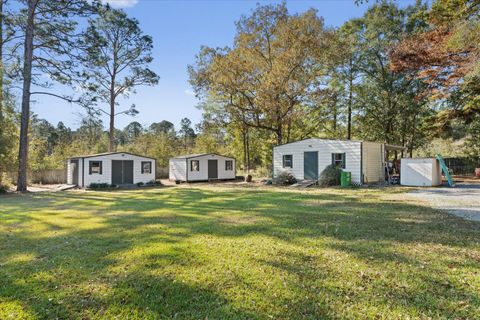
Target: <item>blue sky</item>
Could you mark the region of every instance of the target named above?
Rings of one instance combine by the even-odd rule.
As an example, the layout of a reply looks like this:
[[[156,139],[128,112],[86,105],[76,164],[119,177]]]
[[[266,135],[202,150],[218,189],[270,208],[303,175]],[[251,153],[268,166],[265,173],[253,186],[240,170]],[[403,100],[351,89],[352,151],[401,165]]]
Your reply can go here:
[[[235,32],[234,22],[243,14],[248,14],[257,4],[276,3],[280,1],[218,0],[203,1],[199,0],[182,1],[152,0],[103,0],[111,3],[115,7],[122,7],[129,15],[138,19],[143,31],[154,38],[154,61],[151,67],[160,77],[159,85],[152,87],[138,87],[136,95],[131,96],[128,100],[120,100],[121,108],[128,108],[133,102],[140,112],[136,117],[121,116],[116,119],[116,128],[122,128],[133,120],[146,125],[163,120],[171,121],[177,128],[181,118],[188,117],[195,123],[201,121],[201,113],[195,106],[199,103],[192,94],[188,82],[187,65],[193,63],[201,45],[214,46],[222,46],[231,45]],[[317,9],[319,15],[323,17],[327,26],[338,26],[349,19],[361,16],[369,5],[356,6],[353,0],[321,0],[313,1],[291,0],[286,2],[290,12],[302,12],[312,7]],[[77,106],[43,96],[36,96],[31,110],[56,125],[57,121],[63,121],[66,125],[77,128],[82,110]],[[396,1],[403,6],[416,2],[413,0]],[[108,120],[104,119],[105,126]]]

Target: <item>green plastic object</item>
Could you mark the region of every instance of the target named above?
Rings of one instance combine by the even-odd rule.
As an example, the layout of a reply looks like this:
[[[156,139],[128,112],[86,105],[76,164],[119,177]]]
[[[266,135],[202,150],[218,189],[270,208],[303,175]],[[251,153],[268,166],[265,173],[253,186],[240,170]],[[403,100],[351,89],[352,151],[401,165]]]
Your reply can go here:
[[[448,169],[443,158],[440,154],[436,154],[436,158],[439,162],[444,175],[446,178],[449,186],[452,187],[454,186],[453,181]]]
[[[341,173],[341,187],[347,187],[351,186],[351,172],[343,171]]]

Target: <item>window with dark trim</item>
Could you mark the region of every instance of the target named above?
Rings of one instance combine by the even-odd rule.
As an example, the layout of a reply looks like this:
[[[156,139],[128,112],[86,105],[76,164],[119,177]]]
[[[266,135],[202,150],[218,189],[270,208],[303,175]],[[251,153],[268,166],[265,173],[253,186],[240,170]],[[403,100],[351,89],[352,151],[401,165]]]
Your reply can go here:
[[[344,169],[346,168],[346,154],[344,153],[332,153],[332,164],[336,165],[336,166],[341,168]]]
[[[152,162],[150,161],[142,161],[141,164],[141,173],[144,174],[151,174],[152,172]]]
[[[283,155],[283,168],[293,168],[293,155]]]
[[[199,160],[191,160],[190,163],[190,171],[199,171],[200,167],[199,166]]]
[[[102,175],[102,161],[89,161],[89,175],[96,174]]]
[[[233,169],[233,161],[231,160],[226,160],[225,163],[225,170],[228,171],[232,171]]]

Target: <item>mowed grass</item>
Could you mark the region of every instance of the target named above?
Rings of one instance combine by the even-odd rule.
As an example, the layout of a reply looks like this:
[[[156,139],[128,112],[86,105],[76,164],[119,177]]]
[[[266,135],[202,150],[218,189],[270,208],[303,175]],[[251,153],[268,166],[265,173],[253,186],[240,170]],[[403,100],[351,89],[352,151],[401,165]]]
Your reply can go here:
[[[0,197],[0,319],[326,319],[478,319],[480,312],[480,223],[464,221],[416,204],[390,199],[399,189],[346,190],[332,189],[295,190],[284,188],[250,188],[195,185],[188,187],[102,192],[41,193]]]

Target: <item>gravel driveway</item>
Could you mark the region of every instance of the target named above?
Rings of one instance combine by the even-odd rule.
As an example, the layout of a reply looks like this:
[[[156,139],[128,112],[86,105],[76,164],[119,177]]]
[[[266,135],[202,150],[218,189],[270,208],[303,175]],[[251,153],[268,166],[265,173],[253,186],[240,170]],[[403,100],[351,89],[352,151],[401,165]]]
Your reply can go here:
[[[432,207],[447,211],[449,213],[465,219],[476,221],[480,221],[480,184],[457,184],[454,188],[442,187],[423,189],[413,191],[408,195],[410,196],[426,202]]]

